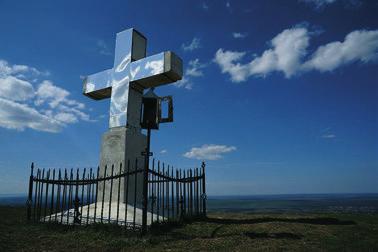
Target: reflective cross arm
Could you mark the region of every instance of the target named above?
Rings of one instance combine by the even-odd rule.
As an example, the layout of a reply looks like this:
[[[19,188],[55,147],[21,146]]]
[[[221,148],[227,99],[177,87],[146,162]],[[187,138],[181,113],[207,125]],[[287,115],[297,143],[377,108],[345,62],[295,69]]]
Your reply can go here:
[[[157,86],[181,80],[183,72],[182,60],[176,55],[172,52],[169,51],[157,54],[135,61],[131,63],[130,76],[130,80],[137,83],[146,89],[146,88],[157,87]]]
[[[106,98],[109,98],[111,95],[112,68],[98,73],[87,76],[84,80],[83,85],[83,94],[93,99],[98,100]]]

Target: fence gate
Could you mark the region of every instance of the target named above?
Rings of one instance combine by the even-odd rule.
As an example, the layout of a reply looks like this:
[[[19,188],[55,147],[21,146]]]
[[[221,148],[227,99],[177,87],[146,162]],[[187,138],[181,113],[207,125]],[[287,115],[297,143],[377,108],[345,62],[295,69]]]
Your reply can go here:
[[[68,170],[44,169],[35,169],[33,162],[31,166],[31,173],[29,181],[29,191],[27,205],[27,219],[39,222],[51,222],[70,225],[88,225],[94,223],[111,223],[123,226],[128,229],[139,230],[146,230],[152,223],[163,223],[201,216],[206,216],[206,198],[205,163],[202,164],[200,169],[196,168],[187,170],[176,169],[153,159],[149,169],[139,168],[137,159],[132,165],[129,160],[126,165],[121,164],[104,167],[104,174],[100,174],[100,169],[72,169]],[[138,181],[137,176],[144,176],[148,178],[140,183],[146,183],[147,191],[147,198],[137,196]]]

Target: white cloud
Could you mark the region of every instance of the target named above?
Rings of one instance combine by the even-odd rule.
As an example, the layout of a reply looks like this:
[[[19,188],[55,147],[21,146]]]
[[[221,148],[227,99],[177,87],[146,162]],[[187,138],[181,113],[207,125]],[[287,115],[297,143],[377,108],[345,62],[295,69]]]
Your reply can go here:
[[[327,71],[331,71],[343,65],[344,65],[359,61],[363,63],[367,63],[378,59],[378,30],[373,31],[361,30],[350,32],[346,37],[342,43],[338,41],[329,43],[318,48],[308,61],[303,64],[303,70],[317,70],[322,72]]]
[[[79,109],[84,109],[85,105],[84,104],[71,99],[66,98],[71,94],[68,91],[55,85],[50,81],[48,80],[44,80],[38,87],[36,94],[37,98],[35,102],[36,105],[40,105],[48,101],[48,105],[52,108],[56,108],[58,105],[63,104],[78,108]]]
[[[29,76],[47,76],[51,74],[47,71],[40,71],[36,68],[24,65],[9,65],[8,61],[2,60],[0,58],[0,77],[2,77],[12,75],[14,75],[12,76],[26,74]]]
[[[217,51],[215,55],[214,62],[216,63],[220,66],[222,73],[226,73],[230,74],[232,82],[238,82],[245,81],[249,75],[248,65],[244,65],[239,63],[234,63],[237,61],[241,60],[244,56],[247,53],[243,52],[224,51],[222,48]]]
[[[202,68],[203,70],[206,66],[206,64],[204,64],[200,63],[199,59],[197,57],[196,59],[189,61],[188,66],[185,71],[185,73],[182,79],[174,84],[177,87],[181,87],[189,90],[192,89],[193,84],[192,82],[192,78],[199,77],[203,76],[203,73]]]
[[[289,78],[296,74],[310,70],[327,71],[331,71],[338,67],[355,62],[360,61],[364,63],[376,61],[378,48],[378,30],[372,31],[361,30],[352,32],[346,36],[344,42],[333,42],[319,47],[307,62],[303,60],[308,53],[307,49],[309,45],[310,36],[316,33],[309,32],[306,27],[295,27],[293,28],[284,30],[271,40],[271,48],[265,50],[262,54],[245,63],[242,61],[247,52],[228,51],[221,48],[215,54],[214,62],[218,64],[222,72],[229,74],[232,82],[240,82],[245,81],[252,76],[263,77],[272,72],[280,72],[284,73],[285,77]]]
[[[336,138],[336,135],[332,134],[324,134],[320,137],[328,139]]]
[[[247,37],[248,34],[246,33],[234,32],[233,31],[232,36],[237,39],[242,39],[246,37]]]
[[[200,39],[196,37],[194,37],[192,41],[188,44],[183,43],[182,46],[181,46],[184,51],[192,51],[196,49],[201,48]]]
[[[222,154],[228,153],[236,150],[236,147],[233,146],[219,145],[210,144],[210,145],[205,144],[200,147],[195,147],[191,148],[191,150],[183,154],[185,155],[182,156],[189,158],[201,160],[217,160],[223,157]]]
[[[80,118],[80,120],[91,122],[93,122],[97,120],[92,120],[89,115],[80,110],[80,108],[76,107],[77,108],[61,104],[57,107],[58,111],[60,111],[70,113],[75,115],[75,116]]]
[[[72,123],[76,123],[78,121],[77,117],[73,114],[69,113],[61,112],[57,114],[53,117],[57,120],[63,123],[68,123],[66,124]]]
[[[337,2],[337,3],[341,3],[341,5],[345,8],[353,8],[361,6],[362,2],[361,0],[298,0],[299,2],[303,2],[313,7],[314,7],[315,10],[321,10],[328,6]]]
[[[60,103],[64,101],[69,94],[69,92],[68,91],[54,85],[51,81],[45,80],[38,86],[38,88],[36,94],[38,99],[37,104],[39,105],[47,101],[51,102],[49,104],[51,108],[55,108]]]
[[[193,83],[184,75],[181,80],[174,83],[174,87],[175,86],[179,88],[184,88],[188,90],[191,90],[193,85]]]
[[[100,54],[108,56],[112,56],[112,54],[110,50],[104,40],[99,39],[98,41],[97,39],[97,44],[98,50]]]
[[[264,75],[272,71],[280,71],[284,72],[285,76],[289,77],[293,75],[300,64],[300,60],[306,53],[306,49],[309,44],[309,36],[308,32],[306,28],[293,28],[291,29],[287,29],[282,32],[272,39],[271,43],[272,45],[272,49],[267,50],[263,53],[261,57],[258,57],[253,60],[250,65],[250,70],[251,74],[260,74]]]
[[[189,76],[196,77],[203,76],[203,74],[202,69],[206,67],[206,65],[201,63],[200,62],[198,58],[195,59],[190,61],[189,61],[187,70],[186,71],[186,75]]]
[[[48,76],[51,74],[47,71],[40,71],[37,69],[33,67],[31,67],[24,65],[13,65],[12,68],[12,73],[14,74],[23,73],[27,73],[36,76],[40,76],[40,75],[44,76]]]
[[[12,76],[7,76],[3,78],[0,78],[0,97],[2,97],[6,98],[10,100],[19,101],[23,101],[29,98],[34,96],[34,89],[32,85],[27,81],[22,80]]]
[[[316,7],[318,8],[322,7],[326,5],[332,4],[333,3],[337,1],[335,0],[301,0],[299,1],[307,3],[312,4]]]
[[[168,152],[166,151],[168,150],[164,149],[160,151],[160,154],[166,154]]]
[[[209,9],[209,7],[206,2],[203,2],[202,5],[202,9],[207,10]]]
[[[87,121],[93,121],[84,111],[85,105],[75,100],[69,98],[70,93],[66,90],[55,85],[51,81],[43,80],[39,85],[36,91],[31,82],[38,82],[39,77],[44,77],[46,72],[41,72],[35,68],[24,65],[10,65],[5,60],[0,60],[0,127],[11,129],[23,130],[29,128],[40,131],[53,132],[58,132],[68,124],[76,123],[80,120]],[[19,76],[22,72],[22,77]]]
[[[11,74],[12,72],[12,68],[9,66],[7,61],[1,60],[0,61],[0,76],[4,76],[4,75],[6,76]]]
[[[40,131],[53,132],[59,132],[64,125],[58,121],[46,115],[42,114],[35,109],[27,105],[4,99],[0,97],[0,127],[11,129],[24,130],[25,128],[29,128]]]

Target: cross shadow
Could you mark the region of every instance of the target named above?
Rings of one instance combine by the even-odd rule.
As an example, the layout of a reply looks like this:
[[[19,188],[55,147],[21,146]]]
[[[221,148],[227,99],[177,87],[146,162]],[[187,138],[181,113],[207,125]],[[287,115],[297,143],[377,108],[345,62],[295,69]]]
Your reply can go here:
[[[285,239],[298,240],[303,238],[303,235],[296,234],[292,233],[283,232],[275,233],[261,233],[251,232],[247,232],[243,234],[245,235],[252,239]]]
[[[265,218],[243,219],[231,219],[213,218],[209,218],[205,219],[205,221],[210,223],[225,224],[253,224],[262,223],[275,222],[294,223],[298,223],[318,225],[353,225],[357,224],[353,221],[345,220],[347,221],[340,220],[336,218],[318,217],[320,218],[283,218],[263,217]]]
[[[232,219],[214,218],[208,217],[210,218],[191,219],[186,220],[181,223],[170,223],[170,225],[156,225],[153,232],[153,235],[161,235],[170,232],[171,237],[165,241],[185,240],[202,239],[209,239],[244,235],[252,239],[276,239],[299,240],[305,237],[301,234],[282,232],[271,233],[265,232],[247,232],[237,233],[219,234],[220,229],[227,227],[229,225],[252,224],[276,222],[289,223],[296,223],[318,225],[356,225],[355,221],[345,220],[340,220],[336,218],[321,217],[315,218],[290,218],[268,217],[248,219]],[[200,236],[193,234],[189,235],[179,232],[175,232],[176,229],[193,222],[197,222],[219,224],[218,226],[213,229],[210,235]]]

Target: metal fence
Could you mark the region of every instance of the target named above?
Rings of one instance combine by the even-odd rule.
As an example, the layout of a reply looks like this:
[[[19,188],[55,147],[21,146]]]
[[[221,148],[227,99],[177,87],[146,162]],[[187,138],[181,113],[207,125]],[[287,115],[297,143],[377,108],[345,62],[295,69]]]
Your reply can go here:
[[[68,170],[42,169],[36,169],[32,162],[29,183],[29,190],[27,206],[27,219],[39,222],[52,222],[71,225],[88,225],[94,223],[111,223],[124,226],[129,229],[146,231],[152,223],[164,223],[174,221],[181,221],[186,218],[206,216],[206,199],[205,162],[198,168],[186,170],[176,169],[158,161],[152,160],[150,168],[146,169],[139,168],[137,159],[132,165],[130,161],[125,165],[121,164],[117,165],[105,166],[102,174],[99,167],[95,170],[91,169],[72,169]],[[142,188],[147,188],[147,194],[136,193],[141,187],[140,183],[145,183]],[[148,179],[139,180],[141,176]]]

